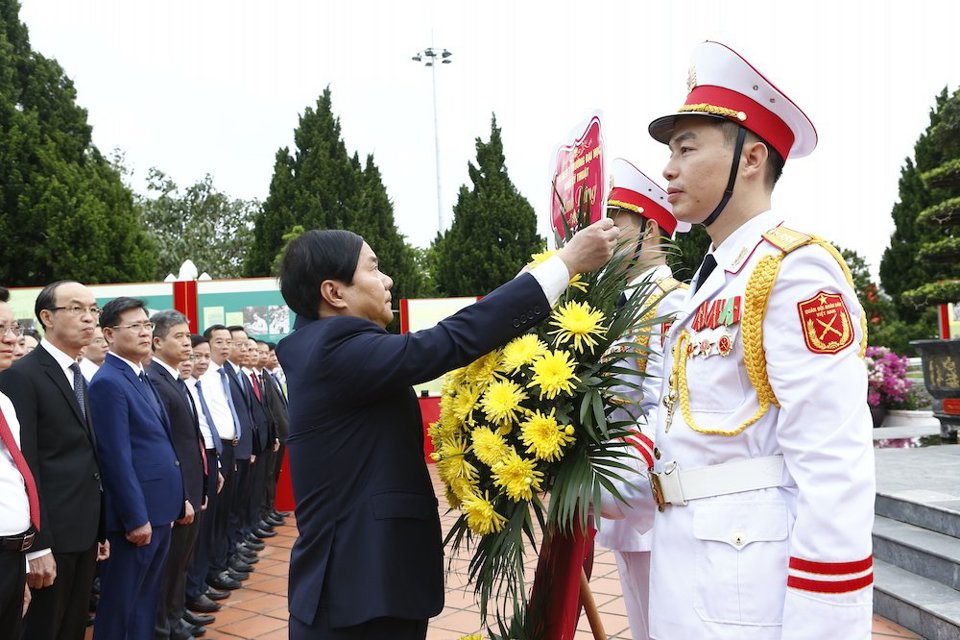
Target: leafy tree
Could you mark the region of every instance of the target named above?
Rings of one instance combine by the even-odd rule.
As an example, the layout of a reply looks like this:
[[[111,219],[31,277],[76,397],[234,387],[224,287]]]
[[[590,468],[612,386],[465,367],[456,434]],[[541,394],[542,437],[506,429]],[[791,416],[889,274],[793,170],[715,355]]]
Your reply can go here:
[[[944,111],[950,103],[957,101],[957,95],[950,97],[945,87],[936,98],[936,103],[930,112],[930,124],[917,141],[914,148],[914,159],[906,158],[899,182],[899,200],[894,206],[892,212],[895,228],[890,245],[884,252],[879,269],[883,289],[891,296],[899,318],[906,324],[920,323],[918,329],[909,331],[927,336],[936,332],[935,325],[923,308],[902,297],[904,293],[930,282],[934,279],[929,262],[918,259],[919,248],[925,243],[943,237],[936,230],[918,223],[918,215],[941,200],[943,194],[925,185],[920,175],[937,168],[949,158],[949,149],[944,149],[931,138],[931,134],[940,122]]]
[[[704,225],[696,224],[687,233],[677,233],[672,241],[675,246],[668,251],[667,261],[673,272],[673,276],[680,281],[689,282],[699,267],[710,246],[711,241]]]
[[[153,168],[148,172],[147,196],[140,199],[144,222],[157,245],[157,279],[162,279],[169,273],[176,274],[184,260],[191,258],[201,272],[205,271],[215,278],[233,278],[242,276],[242,260],[251,248],[253,237],[253,218],[259,207],[259,202],[231,198],[215,188],[212,177],[208,174],[201,180],[182,191],[171,178],[158,169]]]
[[[305,109],[294,132],[295,152],[287,148],[278,149],[268,197],[254,219],[253,243],[244,265],[244,273],[249,276],[273,275],[276,261],[297,226],[307,229],[347,229],[362,235],[377,254],[383,271],[395,278],[394,299],[419,296],[423,278],[416,266],[413,251],[396,228],[392,205],[372,156],[362,165],[356,153],[351,157],[341,136],[340,124],[332,110],[331,92],[329,86],[318,99],[315,106]]]
[[[155,272],[154,246],[144,231],[132,193],[124,186],[119,173],[93,144],[85,110],[77,105],[74,85],[57,62],[31,50],[26,26],[19,20],[19,3],[15,0],[0,0],[0,234],[10,239],[0,256],[0,280],[11,286],[43,285],[55,279],[71,278],[90,283],[149,280]]]
[[[434,241],[433,248],[436,257],[434,277],[439,294],[447,296],[465,296],[484,295],[511,278],[529,261],[531,254],[543,250],[544,240],[536,233],[536,215],[531,205],[518,191],[510,179],[505,166],[501,136],[494,116],[491,122],[491,133],[489,143],[476,138],[477,164],[467,163],[472,189],[461,185],[451,227]]]

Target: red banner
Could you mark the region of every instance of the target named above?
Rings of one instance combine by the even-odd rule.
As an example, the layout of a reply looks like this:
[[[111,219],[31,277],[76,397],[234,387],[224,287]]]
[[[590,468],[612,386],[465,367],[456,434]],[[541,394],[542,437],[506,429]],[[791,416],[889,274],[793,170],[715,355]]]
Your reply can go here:
[[[572,142],[566,142],[557,150],[551,189],[551,219],[553,227],[559,237],[564,238],[563,219],[572,230],[578,229],[577,213],[582,201],[587,207],[589,212],[588,223],[597,222],[603,215],[605,180],[600,119],[599,115],[593,115],[588,121],[585,128],[574,133]]]

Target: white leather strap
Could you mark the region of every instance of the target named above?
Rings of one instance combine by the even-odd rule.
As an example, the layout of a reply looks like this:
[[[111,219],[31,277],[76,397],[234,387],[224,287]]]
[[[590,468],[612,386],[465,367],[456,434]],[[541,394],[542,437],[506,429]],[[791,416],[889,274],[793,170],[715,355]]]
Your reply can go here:
[[[766,488],[781,486],[784,464],[782,455],[776,455],[738,460],[721,464],[685,470],[680,469],[678,464],[674,460],[665,464],[662,472],[650,472],[650,479],[654,497],[661,509],[668,504],[681,506],[692,500]]]

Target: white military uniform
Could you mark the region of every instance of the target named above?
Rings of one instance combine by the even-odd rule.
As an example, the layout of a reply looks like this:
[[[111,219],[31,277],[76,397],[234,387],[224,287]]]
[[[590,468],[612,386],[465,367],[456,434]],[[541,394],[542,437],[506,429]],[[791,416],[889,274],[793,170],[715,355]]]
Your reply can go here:
[[[628,291],[633,292],[649,287],[651,295],[660,298],[649,317],[664,319],[641,338],[649,349],[647,355],[625,360],[623,365],[634,369],[644,377],[635,381],[642,389],[621,388],[621,393],[631,405],[630,409],[617,410],[609,417],[613,421],[628,420],[637,415],[636,434],[628,439],[637,459],[639,480],[632,478],[629,484],[617,483],[617,487],[626,504],[622,503],[605,489],[602,493],[601,506],[602,521],[595,539],[597,544],[613,551],[618,567],[632,639],[647,640],[649,627],[648,618],[650,559],[652,533],[649,529],[649,519],[652,512],[650,491],[646,471],[653,466],[654,445],[653,440],[663,374],[663,343],[674,314],[684,299],[687,286],[674,280],[669,266],[659,265],[630,282]]]
[[[773,242],[790,248],[794,233],[768,241],[761,235],[782,223],[774,212],[765,212],[738,228],[713,253],[718,265],[696,294],[691,288],[666,341],[665,369],[671,373],[661,389],[667,404],[658,414],[656,441],[660,455],[654,470],[663,472],[678,464],[680,487],[704,490],[696,484],[747,481],[772,472],[774,486],[688,500],[685,505],[669,504],[655,517],[651,587],[651,637],[659,639],[722,638],[741,640],[869,638],[872,607],[871,534],[875,485],[870,415],[866,403],[866,370],[861,356],[863,311],[839,262],[822,245],[805,245],[787,253]],[[727,463],[759,460],[769,468],[732,468],[685,483],[684,472]],[[763,268],[782,257],[765,313],[762,317]],[[747,363],[766,365],[766,377],[748,369]],[[764,377],[773,396],[761,391]],[[762,398],[772,398],[764,412]]]

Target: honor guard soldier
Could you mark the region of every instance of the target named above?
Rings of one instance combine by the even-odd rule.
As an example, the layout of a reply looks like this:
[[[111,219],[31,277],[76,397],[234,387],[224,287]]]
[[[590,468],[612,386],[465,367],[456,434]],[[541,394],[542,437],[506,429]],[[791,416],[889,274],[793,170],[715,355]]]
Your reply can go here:
[[[627,160],[617,158],[611,165],[611,189],[607,202],[607,214],[621,231],[620,236],[624,249],[635,253],[625,276],[629,279],[628,294],[647,292],[649,296],[639,323],[631,332],[630,345],[626,342],[616,348],[636,350],[636,357],[627,359],[623,364],[639,372],[635,383],[639,388],[624,386],[621,391],[625,406],[610,418],[635,422],[634,433],[626,439],[632,447],[643,476],[653,465],[653,440],[659,403],[663,364],[663,341],[688,286],[674,279],[666,260],[667,250],[663,243],[677,232],[687,232],[691,225],[676,220],[667,199],[667,192]],[[650,551],[652,534],[648,531],[642,532],[632,525],[636,512],[650,514],[650,490],[645,478],[638,483],[619,484],[618,489],[626,505],[604,490],[601,505],[602,520],[596,539],[598,544],[614,551],[633,640],[648,639],[648,618]]]
[[[674,215],[681,220],[705,225],[713,243],[666,338],[661,409],[657,412],[656,457],[651,482],[659,507],[653,526],[650,613],[651,637],[663,640],[696,638],[777,639],[868,639],[871,633],[873,571],[871,539],[875,483],[870,417],[866,402],[866,323],[847,268],[839,253],[822,239],[784,225],[782,213],[771,209],[771,194],[786,159],[807,156],[818,142],[813,124],[792,101],[738,54],[720,43],[706,42],[695,49],[686,102],[678,112],[652,121],[650,135],[669,146],[670,159],[664,171]]]

